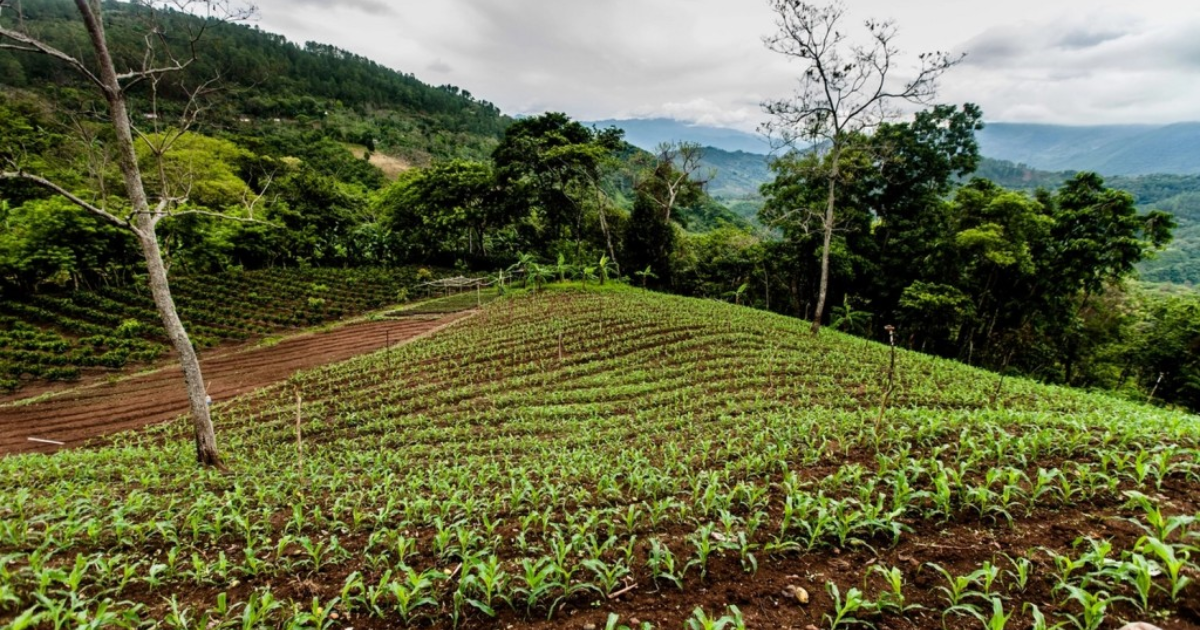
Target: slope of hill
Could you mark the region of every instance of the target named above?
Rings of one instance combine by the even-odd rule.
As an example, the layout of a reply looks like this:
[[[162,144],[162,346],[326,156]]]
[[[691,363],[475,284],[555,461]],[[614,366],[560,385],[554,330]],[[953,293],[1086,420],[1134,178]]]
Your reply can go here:
[[[1188,122],[1162,126],[1140,125],[1106,126],[1072,126],[997,122],[988,124],[977,136],[982,154],[998,159],[1027,164],[1038,169],[1054,171],[1093,171],[1106,175],[1140,175],[1157,173],[1200,174],[1200,122]]]
[[[340,139],[422,162],[432,156],[485,157],[510,121],[492,104],[454,86],[432,87],[410,74],[397,71],[335,47],[313,42],[300,45],[245,24],[209,23],[197,47],[197,59],[182,77],[192,87],[219,76],[219,96],[212,100],[203,124],[243,132],[249,127],[282,123],[324,126]],[[144,7],[108,0],[103,3],[109,42],[120,67],[140,67],[145,31],[151,24],[174,46],[186,49],[187,33],[204,25],[203,19],[184,13],[162,9],[151,22]],[[33,90],[62,105],[93,99],[80,76],[64,63],[48,56],[0,49],[0,86]],[[73,5],[66,0],[25,0],[19,4],[26,24],[48,43],[69,51],[82,49],[83,27]],[[169,80],[159,86],[159,114],[171,114],[188,96],[181,86]],[[147,91],[133,92],[134,110],[141,116],[151,113]],[[3,13],[8,20],[13,14],[11,8]]]
[[[957,576],[986,574],[1013,626],[1028,627],[1034,604],[1054,623],[1076,613],[1070,591],[1085,587],[1111,596],[1103,614],[1114,620],[1138,615],[1137,589],[1111,566],[1163,550],[1188,574],[1200,568],[1186,550],[1200,525],[1184,518],[1165,529],[1152,516],[1190,515],[1200,507],[1194,458],[1200,442],[1198,418],[986,373],[950,362],[900,351],[891,408],[880,412],[889,348],[830,332],[812,337],[801,321],[724,304],[612,287],[550,292],[496,302],[475,317],[421,341],[299,375],[291,381],[214,407],[232,474],[196,470],[182,424],[115,438],[108,447],[0,459],[1,557],[5,558],[0,623],[48,624],[63,605],[84,615],[99,608],[132,626],[144,620],[181,619],[204,626],[325,627],[334,614],[362,628],[602,627],[612,613],[627,625],[633,616],[657,629],[681,628],[687,618],[735,616],[752,628],[801,627],[837,613],[834,600],[858,592],[871,601],[888,601],[887,575],[902,585],[905,606],[859,609],[857,617],[881,626],[929,628],[987,613],[970,597],[949,610],[933,564]],[[1154,619],[1167,627],[1191,628],[1200,584],[1181,584],[1173,600],[1166,570],[1148,575]],[[812,594],[808,606],[778,604],[799,589]],[[1055,554],[1076,568],[1069,572],[1028,569],[1055,565]],[[1144,534],[1156,536],[1156,548],[1137,542]]]
[[[773,178],[768,166],[770,157],[762,154],[739,151],[732,152],[712,147],[703,147],[702,171],[709,170],[713,175],[708,184],[707,189],[710,194],[719,200],[733,200],[758,197],[759,193],[759,186]]]

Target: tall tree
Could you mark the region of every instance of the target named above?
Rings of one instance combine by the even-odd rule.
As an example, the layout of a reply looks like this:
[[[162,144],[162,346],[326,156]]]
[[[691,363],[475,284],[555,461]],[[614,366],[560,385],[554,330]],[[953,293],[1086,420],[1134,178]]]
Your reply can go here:
[[[134,61],[122,61],[127,70],[119,71],[106,35],[101,4],[96,0],[74,0],[83,23],[92,56],[73,55],[53,47],[30,34],[18,12],[19,4],[10,0],[0,1],[0,48],[46,55],[64,63],[78,73],[101,94],[107,107],[117,158],[129,207],[123,211],[89,201],[39,174],[28,172],[19,164],[5,165],[13,168],[0,173],[0,178],[29,181],[59,194],[86,211],[134,234],[148,270],[148,283],[156,308],[180,361],[188,393],[198,462],[207,466],[222,467],[208,405],[208,398],[197,355],[175,308],[156,228],[164,218],[194,211],[178,209],[184,199],[164,193],[153,205],[147,192],[135,145],[135,128],[132,122],[128,98],[131,89],[143,83],[155,85],[165,77],[182,71],[195,60],[195,45],[204,31],[188,33],[184,47],[186,54],[180,56],[163,31],[152,28],[146,38],[142,55]],[[178,0],[173,3],[178,10],[204,12],[212,19],[239,19],[247,16],[247,11],[233,10],[224,0]],[[139,4],[153,16],[153,7],[147,2]],[[195,115],[195,109],[187,108],[185,116]]]
[[[757,216],[763,224],[781,233],[784,241],[776,254],[785,252],[795,265],[786,274],[790,276],[789,291],[799,316],[812,318],[816,305],[811,298],[813,289],[837,280],[838,292],[852,290],[848,282],[863,275],[871,265],[871,232],[872,216],[864,195],[857,190],[872,180],[871,172],[878,169],[869,158],[869,138],[861,133],[847,138],[836,168],[843,183],[838,213],[832,222],[826,220],[827,189],[822,178],[831,168],[832,153],[792,151],[772,161],[770,167],[776,178],[760,187],[765,201]],[[856,184],[853,195],[847,185],[852,182]],[[832,301],[839,302],[836,294]]]
[[[506,207],[495,202],[495,179],[490,165],[484,162],[456,159],[435,164],[425,169],[415,169],[407,172],[378,196],[375,206],[386,218],[390,227],[407,240],[410,254],[427,257],[445,253],[487,256],[487,232],[511,219],[499,213]]]
[[[829,259],[839,198],[841,156],[854,135],[867,132],[899,114],[899,103],[928,103],[935,96],[938,78],[961,59],[942,52],[920,53],[918,66],[908,78],[897,80],[899,51],[894,43],[897,31],[893,21],[865,21],[866,41],[861,43],[849,38],[844,27],[845,7],[842,3],[820,5],[794,0],[768,0],[776,16],[777,32],[763,39],[768,48],[804,65],[796,92],[790,97],[763,102],[763,108],[774,118],[764,125],[764,130],[787,146],[801,140],[814,143],[817,149],[829,152],[828,169],[822,173],[826,189],[822,227],[821,274],[812,328],[814,335],[819,331],[828,293]]]
[[[514,216],[534,209],[537,243],[529,243],[537,249],[544,249],[546,245],[569,236],[575,240],[577,252],[581,247],[585,208],[599,186],[604,169],[608,166],[613,153],[622,148],[622,131],[615,128],[600,130],[591,129],[561,113],[547,113],[539,116],[523,119],[510,126],[493,154],[498,189],[504,203],[510,206],[508,213]]]
[[[631,270],[650,270],[659,285],[668,286],[673,284],[671,256],[676,244],[676,232],[673,221],[679,209],[699,202],[703,195],[703,182],[695,178],[702,156],[701,148],[697,143],[660,143],[654,164],[645,170],[635,185],[635,197],[629,223],[626,228],[624,257]]]

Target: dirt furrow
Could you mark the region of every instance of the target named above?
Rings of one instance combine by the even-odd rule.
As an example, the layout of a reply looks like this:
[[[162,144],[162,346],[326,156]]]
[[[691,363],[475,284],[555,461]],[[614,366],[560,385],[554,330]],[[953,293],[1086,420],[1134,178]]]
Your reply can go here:
[[[117,432],[169,421],[187,412],[187,402],[179,367],[170,367],[153,373],[63,391],[54,396],[33,403],[0,407],[0,455],[29,452],[50,452],[82,444],[89,439]],[[355,323],[328,331],[292,337],[274,345],[235,352],[214,348],[201,355],[202,367],[211,397],[218,402],[285,380],[297,371],[344,360],[412,339],[464,317],[467,313],[454,313],[435,319],[407,319]],[[36,440],[62,442],[61,446]]]

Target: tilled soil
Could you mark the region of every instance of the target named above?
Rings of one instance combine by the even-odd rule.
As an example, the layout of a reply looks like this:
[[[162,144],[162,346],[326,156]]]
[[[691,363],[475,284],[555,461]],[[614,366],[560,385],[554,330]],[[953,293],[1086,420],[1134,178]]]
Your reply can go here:
[[[172,420],[189,409],[180,367],[172,366],[147,374],[71,388],[32,403],[0,405],[0,455],[30,452],[49,452],[80,445],[89,439]],[[286,379],[297,371],[336,362],[416,338],[464,317],[467,313],[456,313],[437,317],[400,319],[354,323],[328,331],[292,337],[271,346],[230,351],[228,347],[214,347],[201,355],[201,365],[210,396],[216,401],[225,400]],[[62,446],[37,440],[61,441]]]

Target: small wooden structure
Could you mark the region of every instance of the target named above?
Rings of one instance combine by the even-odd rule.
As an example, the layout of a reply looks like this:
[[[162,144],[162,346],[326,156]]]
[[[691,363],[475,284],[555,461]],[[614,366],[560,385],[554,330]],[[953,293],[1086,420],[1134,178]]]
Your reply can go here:
[[[419,286],[425,288],[425,297],[429,298],[436,297],[446,297],[463,293],[472,290],[476,292],[477,306],[482,304],[482,289],[494,285],[497,280],[484,277],[474,278],[469,278],[461,276],[451,278],[443,278],[423,283]]]

